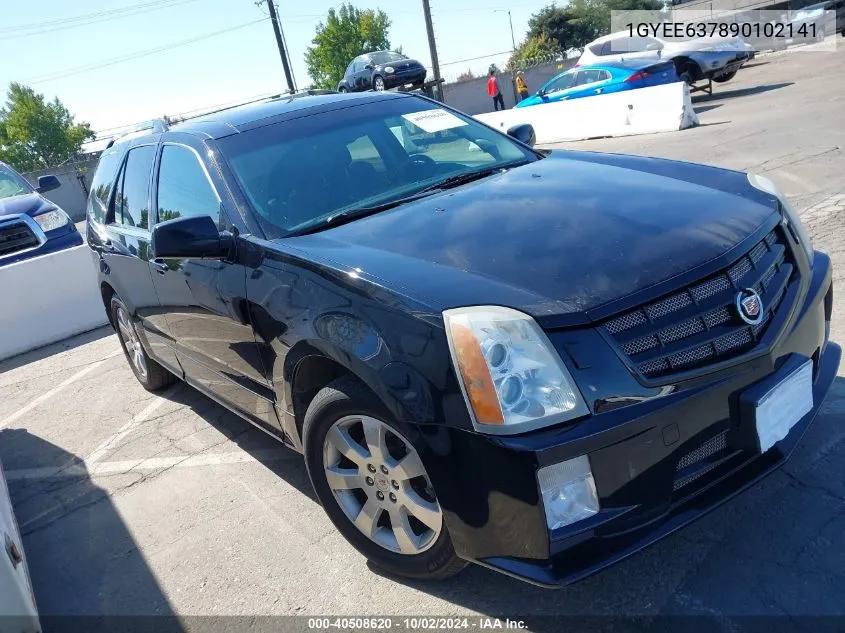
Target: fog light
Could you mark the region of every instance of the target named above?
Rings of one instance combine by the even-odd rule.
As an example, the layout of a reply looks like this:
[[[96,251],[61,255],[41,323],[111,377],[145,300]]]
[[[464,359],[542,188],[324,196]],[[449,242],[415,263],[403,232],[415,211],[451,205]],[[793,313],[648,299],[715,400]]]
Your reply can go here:
[[[542,497],[549,529],[559,528],[594,515],[599,511],[599,504],[594,481],[587,455],[544,467],[537,471],[537,478]]]

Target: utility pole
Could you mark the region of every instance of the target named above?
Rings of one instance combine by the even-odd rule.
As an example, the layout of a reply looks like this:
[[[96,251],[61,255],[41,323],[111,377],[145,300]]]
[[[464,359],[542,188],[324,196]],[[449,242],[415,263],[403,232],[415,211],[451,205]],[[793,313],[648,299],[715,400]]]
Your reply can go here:
[[[515,51],[516,47],[514,33],[513,28],[511,11],[509,10],[496,9],[494,12],[507,12],[509,19],[511,36],[512,40],[512,50]]]
[[[267,4],[279,52],[283,66],[289,92],[292,93],[295,91],[293,79],[289,63],[286,49],[280,25],[273,0],[267,0]]]
[[[443,101],[440,70],[436,47],[430,8],[429,0],[422,0],[424,14],[429,46],[433,72],[438,100]]]

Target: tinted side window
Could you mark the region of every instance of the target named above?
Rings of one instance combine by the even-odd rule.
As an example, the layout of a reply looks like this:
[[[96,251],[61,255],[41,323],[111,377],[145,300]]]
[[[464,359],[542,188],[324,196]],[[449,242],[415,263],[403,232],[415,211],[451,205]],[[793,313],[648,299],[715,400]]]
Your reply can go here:
[[[545,91],[548,93],[567,89],[573,86],[573,81],[576,76],[576,72],[568,72],[554,79],[547,84]]]
[[[348,76],[354,72],[354,67],[355,63],[354,61],[349,64],[349,65],[346,70],[344,76]]]
[[[129,151],[120,179],[120,187],[114,198],[112,221],[118,224],[146,229],[150,229],[149,214],[149,191],[150,177],[155,157],[155,146],[149,145],[134,148]]]
[[[101,155],[91,186],[91,191],[88,202],[88,213],[90,218],[99,223],[105,222],[111,193],[115,180],[116,173],[119,167],[121,152],[115,148],[110,151],[105,152]]]
[[[165,221],[181,217],[211,216],[218,224],[220,220],[220,201],[196,155],[186,147],[174,145],[165,145],[162,150],[158,184],[158,221]]]

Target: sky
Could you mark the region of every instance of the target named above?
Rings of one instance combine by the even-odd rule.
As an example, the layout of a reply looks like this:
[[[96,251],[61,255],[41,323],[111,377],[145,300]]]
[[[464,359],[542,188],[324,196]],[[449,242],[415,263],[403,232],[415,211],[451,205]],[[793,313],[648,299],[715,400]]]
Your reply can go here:
[[[254,0],[45,0],[37,1],[5,0],[0,35],[0,86],[4,91],[13,80],[26,84],[50,99],[58,96],[78,121],[87,121],[96,132],[106,135],[120,128],[164,115],[179,115],[277,93],[287,88],[266,5],[256,6]],[[507,10],[511,11],[516,42],[523,40],[530,16],[552,0],[451,0],[430,0],[442,76],[448,79],[467,69],[482,74],[492,62],[504,66],[512,47]],[[276,0],[298,87],[310,84],[303,58],[319,22],[340,2]],[[421,0],[353,0],[357,8],[381,8],[392,22],[389,32],[391,44],[431,67]],[[169,45],[195,39],[176,48]]]

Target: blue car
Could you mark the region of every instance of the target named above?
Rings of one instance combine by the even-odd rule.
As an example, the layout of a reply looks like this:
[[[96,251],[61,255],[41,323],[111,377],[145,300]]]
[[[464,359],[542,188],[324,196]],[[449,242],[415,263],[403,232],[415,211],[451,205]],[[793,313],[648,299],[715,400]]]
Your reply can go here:
[[[59,188],[60,182],[55,175],[39,176],[39,187],[34,188],[19,174],[6,164],[0,161],[0,266],[83,244],[82,237],[68,215],[61,209],[39,194]]]
[[[669,61],[655,63],[651,60],[632,60],[609,63],[579,66],[558,74],[541,87],[537,93],[518,103],[515,107],[524,107],[635,89],[680,81],[673,62]]]

